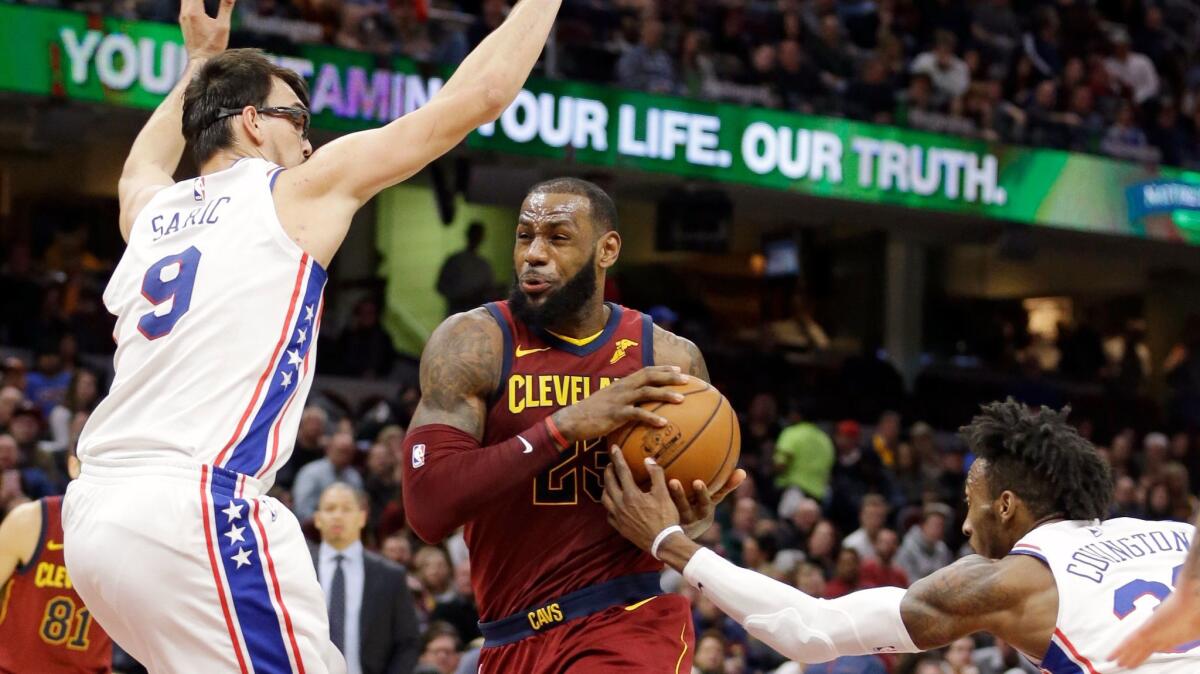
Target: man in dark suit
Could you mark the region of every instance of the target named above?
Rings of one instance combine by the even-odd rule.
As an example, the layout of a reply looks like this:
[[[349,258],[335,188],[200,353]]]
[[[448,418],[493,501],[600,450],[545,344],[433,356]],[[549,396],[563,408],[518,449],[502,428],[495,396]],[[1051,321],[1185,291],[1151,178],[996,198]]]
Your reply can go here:
[[[349,674],[410,674],[416,665],[421,649],[418,619],[403,568],[377,554],[364,549],[360,540],[367,517],[367,495],[346,483],[335,482],[323,491],[313,520],[321,536],[321,544],[311,549],[319,580],[324,591],[329,611],[330,637],[346,658]]]

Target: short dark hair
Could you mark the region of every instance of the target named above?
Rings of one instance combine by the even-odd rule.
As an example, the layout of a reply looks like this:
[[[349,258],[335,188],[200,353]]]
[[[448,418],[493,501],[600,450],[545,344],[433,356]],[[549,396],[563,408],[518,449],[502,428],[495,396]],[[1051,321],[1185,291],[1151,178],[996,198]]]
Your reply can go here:
[[[461,651],[462,647],[462,639],[458,630],[451,624],[445,621],[438,620],[430,623],[423,638],[422,651],[426,650],[433,641],[443,636],[452,638],[454,642],[456,651]]]
[[[559,177],[539,182],[529,190],[527,196],[538,194],[570,194],[584,197],[589,201],[591,221],[597,226],[596,235],[618,229],[618,216],[615,204],[611,197],[599,186],[589,181],[573,177]]]
[[[1038,518],[1056,514],[1072,520],[1104,519],[1108,510],[1113,489],[1110,469],[1089,441],[1082,437],[1067,421],[1070,407],[1057,411],[1044,406],[1035,411],[1010,398],[1005,401],[984,405],[980,414],[959,431],[975,455],[987,461],[986,477],[993,499],[1006,489],[1018,495]]]
[[[230,49],[209,60],[191,80],[184,93],[182,130],[185,138],[191,145],[194,159],[199,166],[220,150],[230,145],[233,139],[230,123],[226,120],[217,120],[222,108],[242,109],[246,106],[264,106],[270,94],[273,78],[280,78],[294,91],[305,107],[309,104],[307,84],[295,71],[274,64],[259,49]]]
[[[323,498],[325,494],[335,490],[342,490],[347,491],[353,496],[356,503],[362,511],[369,511],[369,497],[365,491],[345,481],[338,480],[328,485],[325,489],[321,491],[319,498]]]

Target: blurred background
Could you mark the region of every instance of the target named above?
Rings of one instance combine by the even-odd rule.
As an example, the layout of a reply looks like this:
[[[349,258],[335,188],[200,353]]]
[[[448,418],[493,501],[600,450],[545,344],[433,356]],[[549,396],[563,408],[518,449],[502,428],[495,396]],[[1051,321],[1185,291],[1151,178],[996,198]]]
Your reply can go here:
[[[1071,420],[1108,456],[1116,476],[1114,513],[1183,521],[1194,514],[1200,470],[1200,6],[1185,0],[566,0],[535,76],[505,115],[404,185],[387,190],[363,209],[330,272],[317,378],[292,461],[280,475],[275,491],[310,519],[323,485],[297,477],[306,462],[328,461],[354,472],[371,497],[364,544],[405,566],[423,630],[421,668],[446,674],[469,667],[474,618],[462,538],[427,549],[405,527],[397,467],[404,430],[419,398],[415,371],[424,340],[447,314],[507,295],[517,209],[528,186],[564,173],[596,181],[618,203],[624,249],[606,294],[700,345],[715,383],[740,411],[749,484],[729,500],[705,541],[735,561],[826,597],[874,585],[910,583],[964,553],[962,481],[972,458],[954,432],[985,402],[1010,396],[1031,405],[1071,406]],[[133,136],[185,65],[173,0],[0,2],[0,471],[0,510],[65,488],[64,457],[111,377],[112,323],[100,297],[121,251],[115,183]],[[389,121],[421,105],[510,8],[505,0],[238,0],[232,46],[258,46],[309,79],[315,144]],[[854,657],[808,669],[783,661],[704,601],[695,601],[697,672],[1036,673],[1005,644],[970,639],[921,658]],[[195,175],[186,158],[178,176]]]

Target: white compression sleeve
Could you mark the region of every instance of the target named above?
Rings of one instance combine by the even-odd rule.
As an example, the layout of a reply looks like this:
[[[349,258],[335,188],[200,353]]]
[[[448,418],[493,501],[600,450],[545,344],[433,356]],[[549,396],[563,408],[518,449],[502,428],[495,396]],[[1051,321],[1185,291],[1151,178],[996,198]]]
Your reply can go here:
[[[827,662],[840,656],[895,652],[912,653],[919,652],[903,623],[900,613],[900,604],[906,590],[892,587],[863,590],[837,599],[827,600],[814,598],[794,588],[749,570],[738,567],[707,549],[700,549],[683,569],[685,579],[746,628],[751,635],[774,648],[785,656],[803,663]]]

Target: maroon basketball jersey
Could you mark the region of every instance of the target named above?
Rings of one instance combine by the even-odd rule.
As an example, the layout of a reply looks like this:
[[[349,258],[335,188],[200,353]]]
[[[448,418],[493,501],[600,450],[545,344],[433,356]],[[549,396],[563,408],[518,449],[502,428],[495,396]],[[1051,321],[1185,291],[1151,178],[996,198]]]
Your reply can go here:
[[[65,566],[61,517],[62,496],[41,499],[42,525],[37,547],[27,563],[19,566],[0,592],[0,673],[111,672],[112,642],[102,628],[96,623],[73,587]]]
[[[578,443],[562,453],[562,461],[533,480],[497,496],[493,507],[467,524],[464,534],[471,553],[471,571],[482,621],[500,619],[565,594],[618,577],[661,569],[663,565],[625,540],[607,523],[607,514],[600,501],[603,488],[603,472],[608,463],[607,443],[602,438]],[[487,305],[504,334],[503,377],[491,401],[483,440],[484,446],[508,440],[561,408],[575,403],[617,380],[653,363],[653,324],[647,315],[609,303],[611,314],[601,335],[581,346],[516,320],[507,302]]]

